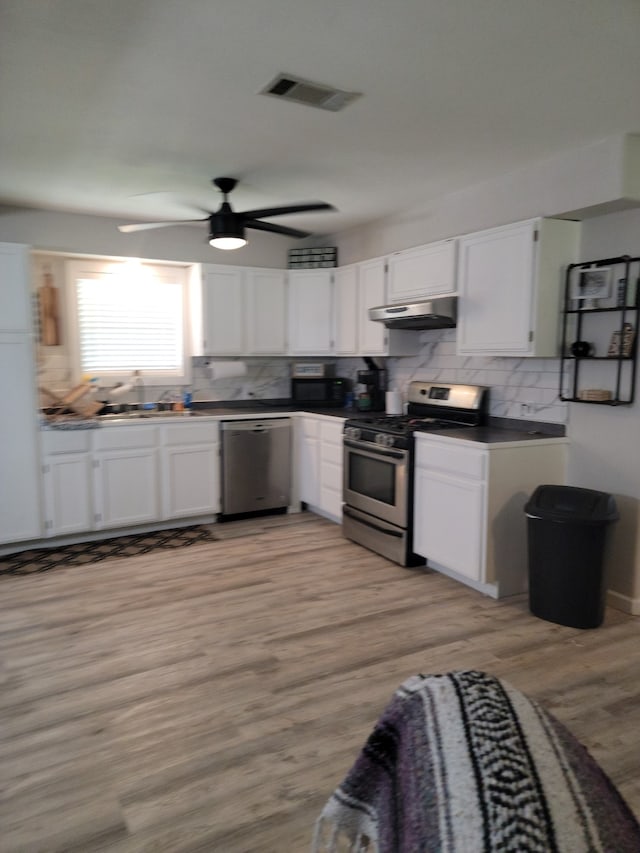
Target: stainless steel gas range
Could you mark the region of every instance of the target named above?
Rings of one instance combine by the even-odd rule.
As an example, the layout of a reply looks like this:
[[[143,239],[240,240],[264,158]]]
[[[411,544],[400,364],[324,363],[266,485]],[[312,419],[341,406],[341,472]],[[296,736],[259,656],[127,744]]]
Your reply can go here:
[[[360,414],[346,421],[344,433],[343,518],[343,535],[403,566],[423,564],[425,560],[413,553],[413,464],[415,432],[466,428],[472,429],[486,423],[488,407],[488,389],[482,386],[463,385],[416,381],[409,384],[407,415],[400,416]]]

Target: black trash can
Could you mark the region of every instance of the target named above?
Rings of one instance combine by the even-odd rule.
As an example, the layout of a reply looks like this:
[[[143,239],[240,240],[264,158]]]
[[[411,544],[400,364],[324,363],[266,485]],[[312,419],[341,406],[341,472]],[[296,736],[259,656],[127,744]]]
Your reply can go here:
[[[594,628],[601,625],[604,617],[604,551],[608,532],[618,517],[616,505],[612,496],[599,491],[559,485],[540,485],[524,507],[527,517],[529,577],[529,605],[531,613],[545,620],[576,628]]]

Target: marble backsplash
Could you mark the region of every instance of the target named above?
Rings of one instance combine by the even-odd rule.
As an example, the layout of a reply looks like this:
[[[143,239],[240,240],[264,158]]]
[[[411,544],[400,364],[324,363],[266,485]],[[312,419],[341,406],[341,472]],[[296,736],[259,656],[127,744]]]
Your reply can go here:
[[[456,354],[456,329],[423,332],[419,356],[387,359],[390,378],[389,385],[391,389],[401,391],[406,398],[407,383],[413,380],[434,381],[490,386],[490,412],[492,416],[563,424],[567,423],[568,405],[559,399],[560,360],[551,358],[531,358],[460,356]]]
[[[560,400],[558,392],[560,364],[559,359],[462,356],[456,354],[455,329],[423,332],[419,354],[413,357],[391,358],[386,360],[389,389],[400,391],[406,402],[407,384],[413,380],[476,384],[490,386],[490,412],[491,416],[563,424],[567,422],[568,406]],[[194,399],[232,400],[253,399],[271,399],[289,396],[289,377],[292,363],[297,360],[292,358],[246,359],[247,375],[241,379],[211,381],[208,377],[207,362],[214,363],[213,359],[197,358],[193,360]],[[358,370],[365,366],[361,358],[327,358],[322,360],[335,362],[335,374],[352,380],[355,388]],[[376,359],[381,366],[385,360]]]
[[[422,333],[420,353],[413,357],[391,358],[386,360],[389,389],[401,391],[405,402],[408,383],[413,380],[477,384],[490,386],[490,412],[491,416],[566,424],[568,411],[567,404],[559,400],[558,389],[560,364],[558,359],[456,356],[455,330],[435,330]],[[335,374],[356,383],[358,370],[365,367],[362,358],[338,358],[300,359],[291,357],[251,358],[241,359],[248,369],[245,376],[229,379],[212,379],[209,367],[218,360],[208,357],[197,357],[192,360],[192,388],[194,400],[232,401],[289,398],[291,365],[296,361],[319,360],[335,363]],[[47,356],[39,360],[39,380],[53,388],[69,387],[70,371],[66,357],[61,352],[53,353],[50,348]],[[154,401],[159,392],[159,388],[145,387],[145,400]],[[120,402],[136,402],[132,396],[120,398]],[[375,359],[382,366],[384,359]]]

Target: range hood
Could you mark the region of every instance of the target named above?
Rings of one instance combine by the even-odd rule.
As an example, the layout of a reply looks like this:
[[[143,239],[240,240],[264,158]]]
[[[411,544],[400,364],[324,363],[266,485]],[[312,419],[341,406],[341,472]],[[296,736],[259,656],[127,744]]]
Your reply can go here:
[[[456,326],[457,307],[457,296],[445,295],[447,296],[434,296],[427,300],[403,304],[380,306],[369,309],[369,319],[381,322],[388,328],[422,330],[445,328],[451,328]]]

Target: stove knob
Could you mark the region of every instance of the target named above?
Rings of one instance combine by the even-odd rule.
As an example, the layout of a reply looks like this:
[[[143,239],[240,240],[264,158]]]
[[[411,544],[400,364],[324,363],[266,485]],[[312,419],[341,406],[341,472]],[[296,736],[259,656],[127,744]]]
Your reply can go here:
[[[375,443],[380,446],[389,447],[393,447],[394,443],[394,439],[391,435],[383,433],[377,433],[375,439]]]
[[[361,438],[361,429],[356,427],[347,427],[345,430],[345,436],[350,439],[357,440]]]

